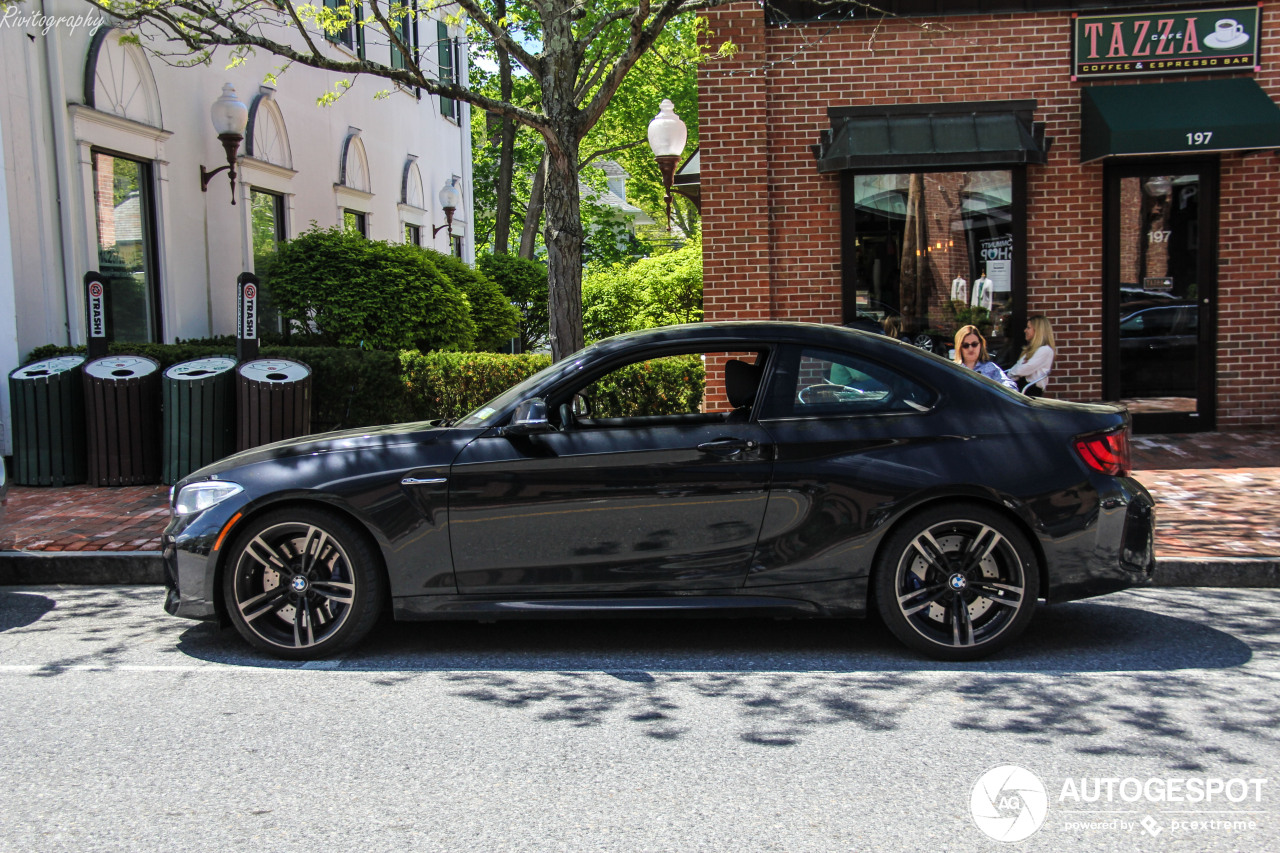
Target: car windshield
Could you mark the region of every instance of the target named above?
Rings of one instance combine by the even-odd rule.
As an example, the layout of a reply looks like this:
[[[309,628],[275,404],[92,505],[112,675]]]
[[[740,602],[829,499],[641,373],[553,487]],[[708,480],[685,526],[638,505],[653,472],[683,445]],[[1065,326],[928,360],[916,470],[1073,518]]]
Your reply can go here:
[[[545,368],[505,391],[457,421],[454,425],[462,427],[485,427],[494,425],[502,413],[507,411],[517,403],[532,395],[533,390],[554,377],[558,378],[581,369],[587,349],[583,349]]]

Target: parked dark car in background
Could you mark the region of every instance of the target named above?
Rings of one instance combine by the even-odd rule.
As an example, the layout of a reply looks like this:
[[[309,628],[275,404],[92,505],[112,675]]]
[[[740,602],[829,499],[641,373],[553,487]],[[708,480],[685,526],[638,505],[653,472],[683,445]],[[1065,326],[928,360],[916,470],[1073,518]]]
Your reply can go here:
[[[1116,407],[1029,399],[918,348],[884,337],[831,326],[754,322],[668,327],[609,339],[562,360],[449,426],[418,423],[340,432],[283,442],[241,453],[196,472],[174,487],[172,520],[164,536],[169,612],[184,617],[229,620],[250,644],[281,657],[303,659],[331,655],[361,640],[388,607],[399,619],[477,619],[697,613],[815,617],[863,616],[872,607],[904,644],[939,659],[970,660],[1003,648],[1027,626],[1040,599],[1058,603],[1148,582],[1154,569],[1152,499],[1128,473],[1128,415]],[[640,383],[666,359],[688,366],[689,395],[644,396],[614,379],[622,373]]]
[[[1198,334],[1198,305],[1194,302],[1179,302],[1138,308],[1124,315],[1120,320],[1121,376],[1121,397],[1195,397],[1197,380],[1196,353]]]

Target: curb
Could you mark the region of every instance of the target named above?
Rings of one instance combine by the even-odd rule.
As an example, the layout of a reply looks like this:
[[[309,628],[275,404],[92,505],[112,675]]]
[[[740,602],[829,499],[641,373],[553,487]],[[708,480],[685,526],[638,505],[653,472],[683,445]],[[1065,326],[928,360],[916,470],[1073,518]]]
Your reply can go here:
[[[61,584],[78,585],[158,585],[164,582],[163,556],[156,551],[69,552],[0,551],[0,586]],[[1158,559],[1153,587],[1280,588],[1280,557],[1243,557],[1239,558]]]
[[[58,584],[83,585],[158,585],[164,582],[163,555],[154,551],[70,552],[0,551],[0,585],[35,585]]]
[[[1280,588],[1280,559],[1269,557],[1242,557],[1237,558],[1173,559],[1158,559],[1153,587]]]

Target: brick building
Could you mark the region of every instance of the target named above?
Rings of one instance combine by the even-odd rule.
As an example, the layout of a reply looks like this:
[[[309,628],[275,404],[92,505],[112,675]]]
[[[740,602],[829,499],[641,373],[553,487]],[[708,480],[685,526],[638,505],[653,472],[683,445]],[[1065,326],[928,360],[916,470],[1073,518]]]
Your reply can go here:
[[[1280,126],[1280,71],[1269,62],[1280,39],[1280,15],[1260,4],[1046,2],[1042,0],[907,0],[879,3],[898,17],[869,17],[866,9],[773,0],[729,5],[705,13],[713,46],[731,39],[737,53],[705,64],[700,77],[700,144],[706,319],[769,318],[835,323],[900,316],[911,336],[942,342],[963,322],[976,322],[1005,359],[1016,357],[1027,315],[1043,312],[1054,323],[1057,356],[1048,396],[1075,401],[1124,400],[1143,431],[1238,430],[1280,427]]]

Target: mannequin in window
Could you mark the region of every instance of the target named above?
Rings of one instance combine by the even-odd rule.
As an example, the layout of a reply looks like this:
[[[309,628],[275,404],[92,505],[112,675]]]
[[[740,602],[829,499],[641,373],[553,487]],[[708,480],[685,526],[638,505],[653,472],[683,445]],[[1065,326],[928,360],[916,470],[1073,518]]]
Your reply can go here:
[[[993,282],[987,275],[984,267],[979,278],[973,282],[972,307],[985,309],[991,311],[993,303]]]
[[[951,301],[958,302],[964,305],[968,305],[969,301],[969,292],[968,283],[963,276],[959,275],[951,282]]]

